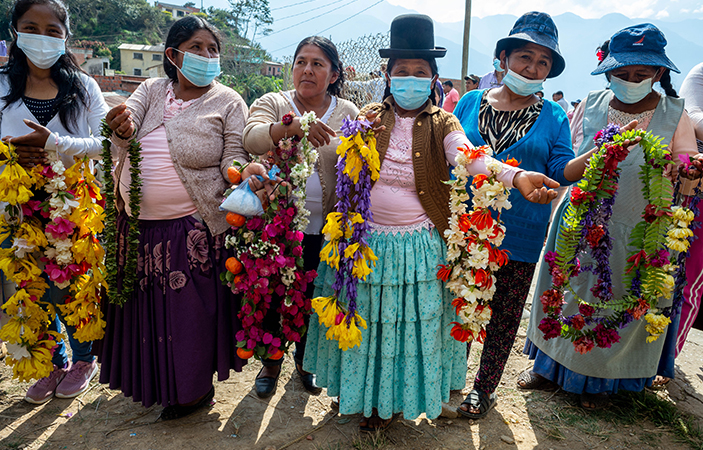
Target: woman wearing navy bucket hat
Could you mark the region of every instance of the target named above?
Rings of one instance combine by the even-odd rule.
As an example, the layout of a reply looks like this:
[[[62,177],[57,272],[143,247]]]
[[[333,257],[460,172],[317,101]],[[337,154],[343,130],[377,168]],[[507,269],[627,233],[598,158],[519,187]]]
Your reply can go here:
[[[339,396],[340,414],[363,414],[360,429],[368,432],[387,428],[397,414],[402,413],[406,419],[414,419],[424,412],[428,418],[436,418],[441,412],[441,403],[448,401],[450,390],[464,388],[466,369],[465,347],[450,336],[451,323],[457,316],[451,303],[453,296],[436,277],[437,265],[446,262],[446,246],[442,238],[451,214],[449,208],[448,163],[455,164],[457,148],[469,143],[456,117],[433,105],[429,95],[438,75],[435,59],[445,55],[446,49],[434,47],[433,19],[423,15],[404,15],[395,18],[391,26],[391,48],[380,50],[380,57],[389,58],[385,101],[365,106],[360,114],[377,113],[380,126],[376,144],[380,158],[380,177],[370,192],[373,220],[367,243],[379,259],[373,272],[357,286],[357,309],[369,326],[362,330],[361,346],[342,351],[335,340],[326,340],[326,327],[320,325],[317,314],[311,318],[304,369],[316,374],[318,384],[327,388],[330,396]],[[503,182],[516,187],[522,194],[537,202],[548,203],[557,194],[542,186],[557,187],[557,183],[541,174],[523,171],[505,165],[499,176]],[[316,282],[316,296],[331,296],[336,272],[321,263]],[[466,168],[472,173],[484,173],[491,157],[483,157]]]
[[[516,159],[524,169],[543,173],[565,186],[581,178],[590,152],[575,159],[570,140],[569,121],[563,109],[554,102],[542,99],[534,94],[541,90],[544,79],[560,76],[566,65],[559,49],[557,28],[549,15],[542,12],[528,12],[518,19],[507,37],[497,41],[495,52],[506,72],[502,86],[492,89],[472,91],[462,97],[454,112],[473,145],[491,145],[498,160]],[[513,193],[510,198],[512,208],[501,213],[506,229],[506,236],[501,247],[510,252],[510,261],[496,273],[496,291],[491,302],[493,313],[486,331],[480,365],[475,377],[473,389],[457,410],[461,414],[473,419],[483,418],[498,400],[495,391],[499,383],[516,335],[549,222],[551,209],[550,205],[536,205]]]
[[[675,168],[679,155],[697,155],[694,131],[690,120],[670,83],[669,72],[678,70],[665,54],[666,38],[653,24],[642,24],[626,28],[616,33],[598,51],[599,64],[591,75],[605,74],[611,89],[591,92],[576,110],[571,124],[573,148],[581,155],[590,149],[596,133],[610,123],[621,125],[636,121],[636,128],[650,131],[668,145],[675,162],[666,168],[665,175],[674,181],[677,176]],[[645,320],[636,321],[619,331],[620,341],[608,348],[596,348],[584,354],[575,351],[571,341],[559,338],[546,340],[538,327],[545,315],[542,309],[533,307],[524,351],[535,361],[533,369],[523,372],[518,379],[518,386],[525,389],[536,389],[550,382],[559,384],[563,390],[580,395],[580,405],[586,409],[602,408],[608,404],[610,395],[620,390],[639,391],[652,384],[656,375],[673,378],[673,358],[678,316],[673,317],[666,339],[646,342]],[[626,242],[647,203],[639,175],[640,165],[644,163],[643,152],[636,146],[620,164],[619,188],[614,202],[609,232],[614,243]],[[609,258],[612,274],[612,290],[614,298],[622,298],[627,289],[621,279],[627,265],[628,246],[615,244]],[[576,295],[588,303],[595,300],[590,288],[596,285],[597,274],[582,270],[571,284]],[[569,203],[569,195],[558,207],[548,238],[545,251],[555,251],[555,241]],[[537,297],[553,285],[547,264],[540,267],[535,293]],[[578,303],[570,292],[565,295],[564,315],[575,313]],[[695,162],[696,168],[681,173],[687,178],[700,178],[700,162]],[[671,305],[673,299],[662,297],[657,305],[661,308]],[[686,182],[681,185],[685,194],[696,182]],[[666,94],[661,94],[652,89],[657,81]]]

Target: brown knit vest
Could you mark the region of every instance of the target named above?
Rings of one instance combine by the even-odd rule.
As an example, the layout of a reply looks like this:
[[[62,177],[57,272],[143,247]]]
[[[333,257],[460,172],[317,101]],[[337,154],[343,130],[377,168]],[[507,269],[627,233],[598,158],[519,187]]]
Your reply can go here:
[[[451,213],[449,207],[449,196],[450,188],[445,182],[449,180],[449,167],[446,159],[444,147],[444,138],[452,131],[464,131],[460,123],[454,115],[432,105],[428,102],[423,110],[418,114],[413,125],[412,148],[413,165],[416,189],[419,198],[424,209],[444,240],[444,232],[448,227],[448,221]],[[382,103],[373,103],[364,107],[360,112],[360,116],[365,116],[368,111],[378,111],[381,124],[387,128],[377,135],[377,148],[382,166],[387,151],[391,132],[395,124],[394,101],[392,97],[388,97]]]

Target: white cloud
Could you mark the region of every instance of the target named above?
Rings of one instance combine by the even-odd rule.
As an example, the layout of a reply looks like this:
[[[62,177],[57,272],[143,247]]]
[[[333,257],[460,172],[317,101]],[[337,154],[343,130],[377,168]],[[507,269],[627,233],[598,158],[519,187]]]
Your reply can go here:
[[[657,13],[656,16],[657,19],[661,19],[669,17],[669,14],[667,10],[662,10]]]

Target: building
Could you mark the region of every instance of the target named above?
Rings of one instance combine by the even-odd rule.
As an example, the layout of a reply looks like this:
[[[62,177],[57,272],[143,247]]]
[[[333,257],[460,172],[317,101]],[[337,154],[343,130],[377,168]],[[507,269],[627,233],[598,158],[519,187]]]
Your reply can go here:
[[[93,48],[82,48],[70,47],[70,50],[79,66],[90,75],[105,75],[110,72],[110,58],[106,57],[97,57],[93,55]]]
[[[275,62],[269,61],[265,61],[261,70],[261,74],[265,76],[281,76],[283,65],[282,63]]]
[[[162,11],[168,13],[172,15],[173,19],[177,20],[190,14],[200,12],[201,9],[190,6],[182,6],[159,2],[155,2],[155,7],[160,9]]]
[[[118,48],[120,52],[121,64],[121,70],[127,75],[151,77],[164,77],[165,73],[163,67],[163,62],[165,46],[161,44],[155,46],[132,44],[121,44]]]

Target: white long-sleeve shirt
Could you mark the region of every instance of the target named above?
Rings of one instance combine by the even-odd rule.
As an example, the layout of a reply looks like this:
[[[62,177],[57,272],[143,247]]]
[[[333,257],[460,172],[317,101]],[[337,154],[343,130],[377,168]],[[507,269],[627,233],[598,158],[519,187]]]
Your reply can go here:
[[[52,133],[45,144],[45,149],[57,151],[66,167],[73,165],[73,156],[87,156],[92,159],[99,159],[102,148],[102,138],[100,134],[101,121],[109,110],[96,81],[87,75],[81,73],[80,78],[86,92],[87,106],[80,105],[76,123],[72,124],[73,132],[69,132],[62,124],[58,113],[52,118],[46,126]],[[8,94],[9,90],[8,75],[0,75],[0,138],[22,136],[34,131],[26,125],[23,120],[28,119],[34,122],[39,123],[21,99],[7,106],[2,98]]]

